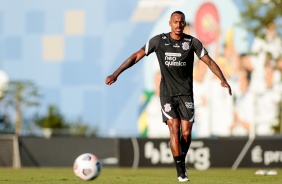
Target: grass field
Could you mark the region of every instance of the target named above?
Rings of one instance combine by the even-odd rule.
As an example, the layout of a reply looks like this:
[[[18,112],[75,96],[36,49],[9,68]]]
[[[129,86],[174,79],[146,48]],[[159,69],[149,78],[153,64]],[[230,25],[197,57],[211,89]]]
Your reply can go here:
[[[176,176],[174,168],[144,168],[140,169],[122,168],[103,168],[101,174],[97,179],[90,181],[82,181],[73,174],[72,168],[24,168],[20,169],[4,168],[0,168],[0,183],[23,184],[68,184],[91,183],[108,184],[106,183],[119,184],[129,183],[136,184],[164,184],[177,183]],[[190,183],[205,184],[205,183],[234,184],[239,184],[244,183],[248,184],[252,183],[259,184],[282,184],[282,169],[275,169],[278,171],[278,175],[256,175],[254,174],[257,169],[239,169],[234,171],[228,168],[224,169],[211,169],[204,171],[200,171],[193,169],[189,169],[189,175]]]

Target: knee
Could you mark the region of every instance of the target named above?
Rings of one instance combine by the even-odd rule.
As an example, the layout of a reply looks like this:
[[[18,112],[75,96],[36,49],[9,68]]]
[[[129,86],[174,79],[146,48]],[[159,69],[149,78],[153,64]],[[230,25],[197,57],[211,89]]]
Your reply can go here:
[[[182,135],[184,138],[188,138],[191,137],[192,132],[191,131],[189,128],[188,130],[182,131]]]
[[[168,129],[170,129],[170,133],[174,135],[178,135],[180,131],[179,128],[180,127],[173,126]]]
[[[186,139],[191,138],[192,132],[193,123],[189,122],[183,122],[186,124],[182,124],[185,126],[182,126],[182,136]]]
[[[178,138],[180,133],[180,130],[178,126],[170,126],[169,128],[171,137],[175,137]]]

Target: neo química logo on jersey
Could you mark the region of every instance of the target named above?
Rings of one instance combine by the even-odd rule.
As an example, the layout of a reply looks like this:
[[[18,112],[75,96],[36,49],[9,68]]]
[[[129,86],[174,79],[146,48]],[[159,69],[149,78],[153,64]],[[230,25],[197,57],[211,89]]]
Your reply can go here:
[[[167,67],[172,66],[186,66],[186,62],[184,62],[176,61],[178,57],[181,57],[181,53],[174,53],[166,52],[165,55],[165,65],[169,66]]]

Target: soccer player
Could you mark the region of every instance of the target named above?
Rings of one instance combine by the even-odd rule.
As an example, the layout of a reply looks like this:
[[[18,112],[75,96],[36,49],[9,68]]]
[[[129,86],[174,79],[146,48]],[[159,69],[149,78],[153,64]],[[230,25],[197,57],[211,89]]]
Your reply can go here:
[[[227,82],[222,72],[216,63],[209,55],[207,51],[198,39],[190,35],[184,34],[183,32],[185,25],[185,16],[183,12],[179,11],[176,11],[171,14],[169,24],[171,28],[171,32],[157,35],[152,38],[138,51],[134,53],[127,59],[123,62],[113,74],[108,76],[105,81],[108,86],[114,83],[122,72],[135,64],[145,56],[147,56],[153,52],[157,55],[162,77],[160,85],[160,104],[161,102],[163,120],[168,126],[170,133],[170,145],[176,168],[178,181],[181,182],[189,181],[187,172],[186,171],[185,160],[191,141],[191,135],[194,118],[193,82],[193,71],[194,53],[196,53],[197,57],[205,63],[209,68],[221,81],[221,86],[228,89],[230,95],[232,95],[231,88]]]

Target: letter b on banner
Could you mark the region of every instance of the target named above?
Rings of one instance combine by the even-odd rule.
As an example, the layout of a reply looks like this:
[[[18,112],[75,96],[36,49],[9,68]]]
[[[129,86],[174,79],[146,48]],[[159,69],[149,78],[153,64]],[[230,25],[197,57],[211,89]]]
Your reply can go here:
[[[154,165],[159,163],[166,164],[171,163],[173,162],[173,158],[169,147],[166,142],[161,142],[159,145],[159,149],[155,147],[153,142],[146,142],[144,146],[144,150],[145,158],[150,159],[152,164],[154,164]]]

